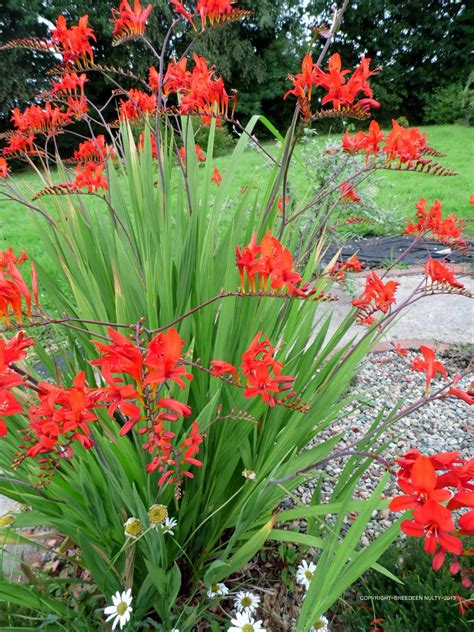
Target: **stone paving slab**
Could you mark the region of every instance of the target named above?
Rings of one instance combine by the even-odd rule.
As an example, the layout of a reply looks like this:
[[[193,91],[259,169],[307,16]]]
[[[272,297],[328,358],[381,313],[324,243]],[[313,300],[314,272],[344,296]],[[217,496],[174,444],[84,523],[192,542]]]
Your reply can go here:
[[[474,344],[474,300],[460,295],[436,295],[425,297],[412,306],[406,309],[386,334],[386,339],[398,342],[405,340],[430,340],[437,346],[441,344],[450,346]],[[333,318],[329,329],[328,336],[333,334],[351,308],[352,298],[359,295],[364,288],[366,273],[351,275],[350,282],[353,294],[340,286],[335,286],[333,293],[339,295],[340,301],[323,304],[317,310],[315,323],[333,310]],[[400,282],[397,292],[397,303],[403,302],[424,279],[424,273],[408,270],[396,271],[391,271],[386,277]],[[474,278],[465,273],[457,277],[474,296]],[[353,325],[344,339],[345,342],[354,336],[359,337],[365,333],[365,327]],[[378,270],[379,276],[383,274],[385,270]]]

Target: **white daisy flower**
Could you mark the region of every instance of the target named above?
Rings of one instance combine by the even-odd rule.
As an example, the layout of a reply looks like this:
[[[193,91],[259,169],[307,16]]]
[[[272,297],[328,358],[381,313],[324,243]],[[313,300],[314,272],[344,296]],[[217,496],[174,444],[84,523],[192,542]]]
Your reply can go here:
[[[252,470],[245,468],[242,472],[242,476],[247,479],[250,480],[255,480],[256,478],[256,473]]]
[[[215,583],[217,584],[212,584],[210,588],[207,592],[207,596],[211,599],[212,599],[218,596],[224,596],[228,594],[229,590],[227,586],[223,583]]]
[[[315,571],[317,566],[312,562],[308,563],[306,560],[302,560],[302,563],[297,567],[296,578],[296,583],[303,585],[306,590],[308,590]]]
[[[319,621],[314,624],[313,625],[310,630],[310,632],[329,632],[329,628],[328,626],[329,622],[327,618],[323,615],[319,620]]]
[[[231,625],[226,632],[266,632],[265,628],[262,627],[262,620],[256,621],[248,610],[235,615],[235,618],[231,619]]]
[[[255,612],[259,605],[261,600],[259,596],[251,592],[241,591],[236,594],[234,601],[234,607],[237,612],[247,612],[251,614]]]
[[[113,631],[119,623],[121,630],[130,620],[130,614],[134,608],[131,607],[132,599],[130,587],[129,589],[120,593],[118,590],[112,597],[113,605],[105,607],[104,614],[107,616],[106,623],[114,619],[112,626]]]
[[[177,526],[178,522],[175,518],[171,518],[167,517],[166,518],[162,524],[160,525],[161,529],[164,534],[169,533],[170,535],[174,535],[174,528]]]

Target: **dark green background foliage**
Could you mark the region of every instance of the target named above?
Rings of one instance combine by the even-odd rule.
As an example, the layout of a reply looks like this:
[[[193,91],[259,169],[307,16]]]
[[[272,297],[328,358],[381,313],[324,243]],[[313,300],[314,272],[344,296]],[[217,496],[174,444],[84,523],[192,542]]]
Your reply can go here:
[[[461,616],[458,603],[452,596],[458,594],[465,600],[470,599],[470,591],[462,587],[459,575],[452,577],[449,572],[449,559],[439,572],[435,572],[431,566],[431,557],[424,553],[422,539],[408,538],[389,548],[379,561],[382,565],[403,581],[403,586],[376,572],[368,572],[364,578],[358,582],[344,598],[334,613],[345,624],[345,628],[354,631],[365,631],[371,629],[370,621],[376,618],[386,619],[380,625],[385,632],[398,632],[402,631],[419,632],[431,631],[458,632],[471,629],[472,621],[472,610],[467,609],[466,614]],[[422,600],[361,600],[360,595],[369,596],[407,596],[414,595],[427,597]],[[469,558],[462,558],[463,566],[472,566]],[[439,599],[430,600],[433,596],[452,597],[448,600]]]
[[[406,3],[395,0],[351,1],[334,48],[341,52],[345,67],[353,67],[364,53],[372,57],[384,69],[373,81],[376,97],[383,103],[378,118],[384,122],[403,114],[413,123],[436,122],[437,110],[429,107],[430,96],[453,90],[447,86],[466,85],[469,73],[471,44],[474,39],[474,5],[460,0],[412,0]],[[293,101],[284,102],[281,97],[289,85],[286,75],[297,71],[311,36],[311,25],[329,23],[328,0],[311,0],[306,8],[301,0],[239,0],[237,7],[254,10],[254,15],[240,22],[209,30],[199,37],[194,49],[215,64],[229,86],[239,91],[238,116],[244,121],[252,112],[263,112],[281,127],[288,121]],[[132,68],[144,74],[151,62],[149,53],[141,42],[111,48],[111,7],[118,6],[120,0],[0,0],[0,41],[31,36],[46,37],[50,23],[62,12],[71,23],[87,12],[97,36],[96,61]],[[13,50],[0,53],[0,120],[16,105],[32,100],[39,91],[47,86],[46,68],[55,62],[50,56],[23,50]],[[154,0],[147,33],[155,46],[160,47],[166,26],[173,14],[167,0]],[[87,93],[99,104],[106,102],[110,87],[98,74],[93,85],[89,84]],[[188,46],[190,34],[184,23],[172,41],[172,51],[178,56]],[[450,116],[443,106],[443,117]]]

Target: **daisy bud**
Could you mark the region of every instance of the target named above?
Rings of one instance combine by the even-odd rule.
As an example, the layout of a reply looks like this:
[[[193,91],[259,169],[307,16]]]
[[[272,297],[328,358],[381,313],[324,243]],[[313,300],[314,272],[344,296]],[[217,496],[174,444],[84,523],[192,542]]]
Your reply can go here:
[[[143,523],[139,519],[135,517],[130,517],[124,524],[124,530],[125,536],[134,539],[140,536],[144,529]]]
[[[149,508],[148,513],[148,517],[151,525],[155,526],[159,525],[165,521],[168,516],[168,511],[167,506],[160,504],[154,504]]]

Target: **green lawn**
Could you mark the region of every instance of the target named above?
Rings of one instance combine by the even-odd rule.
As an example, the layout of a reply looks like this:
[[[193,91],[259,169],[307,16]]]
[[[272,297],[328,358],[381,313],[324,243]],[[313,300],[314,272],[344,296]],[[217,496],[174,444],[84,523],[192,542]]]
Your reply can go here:
[[[461,126],[434,126],[426,128],[429,144],[448,155],[438,160],[447,167],[459,171],[460,175],[453,177],[439,177],[423,174],[380,171],[376,177],[376,187],[372,187],[377,205],[386,210],[395,211],[401,226],[408,217],[413,217],[415,212],[415,202],[424,197],[430,202],[440,198],[445,212],[453,212],[466,219],[474,217],[474,206],[469,204],[469,197],[474,191],[474,129]],[[54,267],[53,263],[45,259],[41,242],[36,232],[30,211],[24,207],[9,201],[0,203],[0,250],[11,246],[17,251],[24,249],[52,273]],[[340,139],[339,135],[318,137],[297,150],[297,159],[290,174],[291,190],[296,198],[303,196],[313,178],[311,167],[303,164],[303,157],[311,154],[312,142],[316,149],[329,140],[335,143]],[[267,158],[253,149],[249,149],[238,168],[237,180],[238,186],[233,194],[239,195],[239,189],[245,185],[257,188],[269,168]],[[16,184],[30,197],[41,187],[38,177],[33,173],[25,173],[15,176]],[[216,165],[224,175],[230,158],[226,155],[215,159]],[[271,154],[276,154],[277,146],[268,142],[265,146]],[[474,223],[467,224],[466,232],[474,235]],[[90,203],[101,204],[95,198]],[[383,225],[377,232],[383,232]]]

